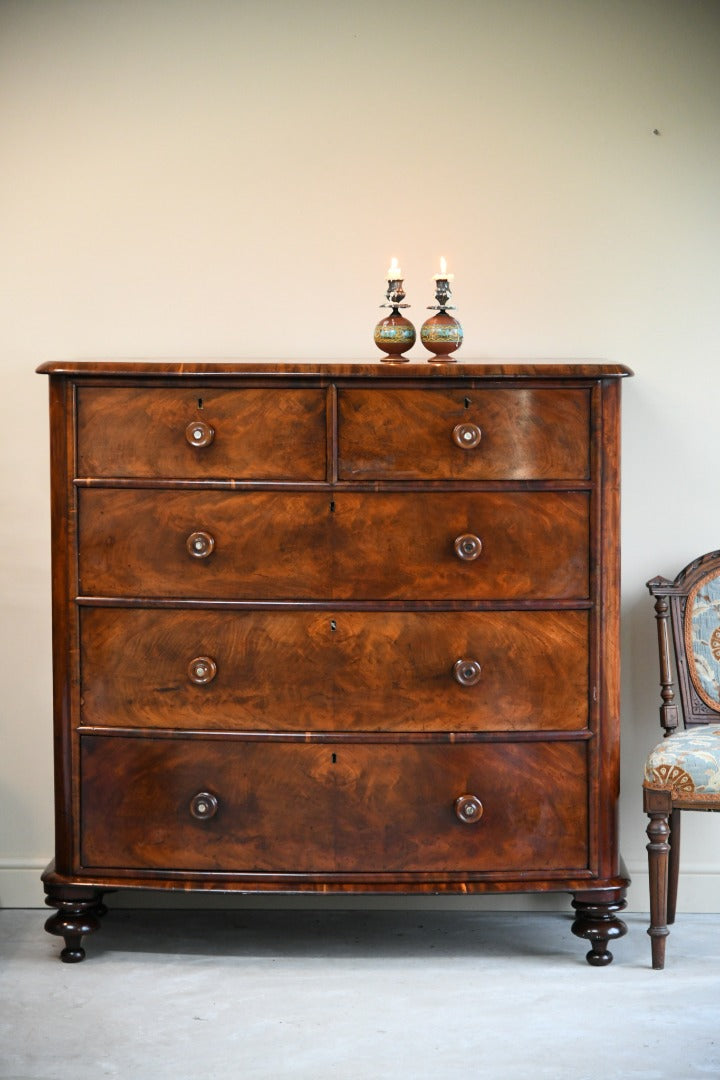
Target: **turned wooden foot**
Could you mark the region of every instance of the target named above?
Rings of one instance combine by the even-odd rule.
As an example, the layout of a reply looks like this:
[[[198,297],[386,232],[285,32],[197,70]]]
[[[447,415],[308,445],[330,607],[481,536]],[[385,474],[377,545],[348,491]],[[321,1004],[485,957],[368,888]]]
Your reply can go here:
[[[55,913],[46,920],[45,927],[46,931],[64,939],[65,945],[59,957],[64,963],[78,963],[86,957],[81,943],[84,936],[98,930],[100,926],[100,916],[106,913],[107,909],[102,902],[103,891],[98,889],[85,889],[78,887],[50,887],[45,901],[47,905],[57,909]]]
[[[614,956],[607,947],[609,941],[618,939],[627,933],[627,925],[616,915],[626,907],[623,889],[622,894],[611,899],[604,899],[602,894],[576,893],[572,905],[576,912],[576,916],[572,926],[572,932],[577,936],[590,940],[591,948],[586,957],[588,963],[593,966],[606,966],[612,962]]]

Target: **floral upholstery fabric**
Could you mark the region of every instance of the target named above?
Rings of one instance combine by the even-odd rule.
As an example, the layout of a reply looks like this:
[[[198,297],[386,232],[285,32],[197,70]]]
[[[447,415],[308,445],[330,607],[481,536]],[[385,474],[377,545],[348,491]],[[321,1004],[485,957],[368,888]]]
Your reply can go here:
[[[700,696],[709,706],[716,709],[720,708],[720,577],[711,576],[698,582],[688,599],[685,627],[685,644],[690,666],[690,672],[694,685]]]
[[[679,732],[665,739],[652,750],[645,764],[645,783],[652,787],[669,789],[680,795],[702,794],[707,795],[720,795],[720,724],[713,724]]]

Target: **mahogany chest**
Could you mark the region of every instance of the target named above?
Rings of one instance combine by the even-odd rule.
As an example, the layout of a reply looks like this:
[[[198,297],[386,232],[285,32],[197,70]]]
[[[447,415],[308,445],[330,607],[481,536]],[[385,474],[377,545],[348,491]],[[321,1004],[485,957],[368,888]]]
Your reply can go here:
[[[83,959],[82,937],[98,928],[104,892],[124,888],[274,892],[450,894],[565,891],[574,895],[575,933],[590,940],[589,962],[609,964],[608,941],[626,932],[620,918],[627,881],[619,868],[616,819],[619,769],[618,637],[619,391],[625,368],[608,365],[185,363],[47,363],[38,370],[50,376],[52,483],[56,856],[44,875],[47,903],[57,909],[46,929],[65,938],[64,961]]]

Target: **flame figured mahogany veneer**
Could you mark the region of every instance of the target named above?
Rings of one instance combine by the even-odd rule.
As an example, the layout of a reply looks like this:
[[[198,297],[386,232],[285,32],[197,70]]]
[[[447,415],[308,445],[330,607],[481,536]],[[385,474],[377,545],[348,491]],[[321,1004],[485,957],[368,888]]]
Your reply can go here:
[[[619,767],[618,678],[619,381],[628,369],[610,365],[419,365],[101,362],[41,367],[50,378],[52,473],[56,856],[44,875],[50,932],[64,937],[63,960],[83,959],[82,937],[98,928],[104,892],[125,887],[233,892],[484,893],[564,891],[574,894],[574,933],[590,941],[589,963],[609,964],[608,941],[621,935],[626,879],[619,866],[616,824]]]

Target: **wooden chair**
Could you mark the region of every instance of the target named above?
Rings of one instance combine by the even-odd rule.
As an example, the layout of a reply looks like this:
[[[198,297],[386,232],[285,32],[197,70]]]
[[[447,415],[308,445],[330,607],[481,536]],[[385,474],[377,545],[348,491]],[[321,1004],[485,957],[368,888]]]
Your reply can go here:
[[[643,784],[644,808],[650,819],[647,829],[650,883],[650,929],[653,969],[663,969],[668,925],[675,920],[679,862],[681,812],[685,810],[720,811],[720,551],[713,551],[685,567],[672,582],[658,575],[646,584],[655,601],[660,661],[661,698],[660,717],[665,736],[647,757]],[[673,657],[682,714],[680,719],[674,691]]]

